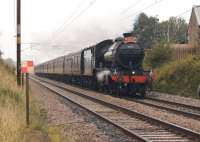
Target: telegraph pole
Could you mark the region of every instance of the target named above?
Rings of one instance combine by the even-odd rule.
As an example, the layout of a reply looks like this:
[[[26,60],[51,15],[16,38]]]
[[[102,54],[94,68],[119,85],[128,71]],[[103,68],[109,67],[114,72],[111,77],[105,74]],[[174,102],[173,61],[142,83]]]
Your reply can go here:
[[[169,44],[170,38],[170,27],[169,23],[170,24],[168,20],[168,25],[167,34],[167,40]]]
[[[17,81],[18,85],[21,85],[21,70],[20,72],[21,65],[21,0],[17,0],[17,36],[16,40],[17,46]]]

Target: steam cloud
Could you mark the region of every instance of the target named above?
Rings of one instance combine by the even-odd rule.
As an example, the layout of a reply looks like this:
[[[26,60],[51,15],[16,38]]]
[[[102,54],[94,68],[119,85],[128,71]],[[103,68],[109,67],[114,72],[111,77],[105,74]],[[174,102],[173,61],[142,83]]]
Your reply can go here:
[[[37,52],[35,49],[34,54],[35,58],[33,59],[37,62],[35,63],[40,63],[54,58],[68,54],[72,52],[76,52],[84,48],[88,47],[106,39],[112,39],[122,35],[124,31],[125,32],[128,31],[128,26],[124,23],[119,21],[120,18],[116,17],[111,18],[113,19],[90,19],[90,20],[79,23],[79,22],[74,23],[73,26],[67,27],[64,28],[62,32],[59,32],[54,34],[50,34],[44,33],[39,35],[39,36],[35,34],[36,35],[32,37],[34,41],[39,41],[37,42],[41,43],[40,47],[37,47]]]
[[[105,71],[102,71],[98,73],[97,74],[97,78],[99,82],[103,82],[106,78],[107,77],[112,73],[108,70],[103,70]]]

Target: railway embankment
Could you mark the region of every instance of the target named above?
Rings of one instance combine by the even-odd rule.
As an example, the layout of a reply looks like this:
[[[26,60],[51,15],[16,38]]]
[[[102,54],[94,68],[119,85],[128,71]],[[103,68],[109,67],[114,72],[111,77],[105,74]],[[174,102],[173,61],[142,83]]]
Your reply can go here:
[[[45,141],[43,142],[48,141],[47,133],[45,129],[46,128],[43,117],[41,116],[44,116],[44,112],[42,112],[35,102],[31,102],[31,124],[28,128],[26,125],[25,116],[25,106],[23,90],[17,86],[15,78],[14,70],[9,67],[1,60],[0,61],[0,79],[1,77],[0,86],[0,141],[3,142],[19,142],[32,141],[36,142]]]
[[[198,98],[197,91],[198,86],[200,83],[200,73],[199,75],[200,69],[200,56],[192,56],[194,57],[189,57],[183,60],[177,61],[172,61],[167,63],[156,69],[157,73],[157,80],[154,85],[155,90],[162,92],[179,95],[189,97]]]

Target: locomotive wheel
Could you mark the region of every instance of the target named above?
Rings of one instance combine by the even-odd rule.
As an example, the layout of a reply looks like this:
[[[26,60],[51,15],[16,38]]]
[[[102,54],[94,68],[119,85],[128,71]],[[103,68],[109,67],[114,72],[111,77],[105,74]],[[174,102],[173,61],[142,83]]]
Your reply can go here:
[[[111,86],[109,86],[108,90],[109,88],[108,93],[108,94],[113,95],[113,87]]]
[[[146,96],[146,91],[142,91],[141,93],[141,97],[143,100]]]
[[[120,97],[121,97],[121,96],[123,92],[122,90],[123,88],[122,89],[120,85],[118,86],[117,87],[117,96]]]

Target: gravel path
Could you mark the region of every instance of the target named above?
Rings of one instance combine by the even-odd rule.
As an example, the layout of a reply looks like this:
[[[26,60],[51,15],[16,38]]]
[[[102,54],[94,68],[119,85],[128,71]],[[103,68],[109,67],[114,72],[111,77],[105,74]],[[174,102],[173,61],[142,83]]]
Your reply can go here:
[[[67,102],[60,98],[54,95],[53,93],[46,89],[40,86],[34,82],[31,82],[31,95],[35,96],[35,97],[45,109],[47,112],[48,125],[51,126],[62,126],[63,128],[63,135],[67,136],[78,142],[126,142],[124,141],[128,142],[129,141],[134,142],[135,140],[125,138],[123,134],[114,127],[102,122],[102,121],[89,114],[84,110],[76,106],[69,102]]]

